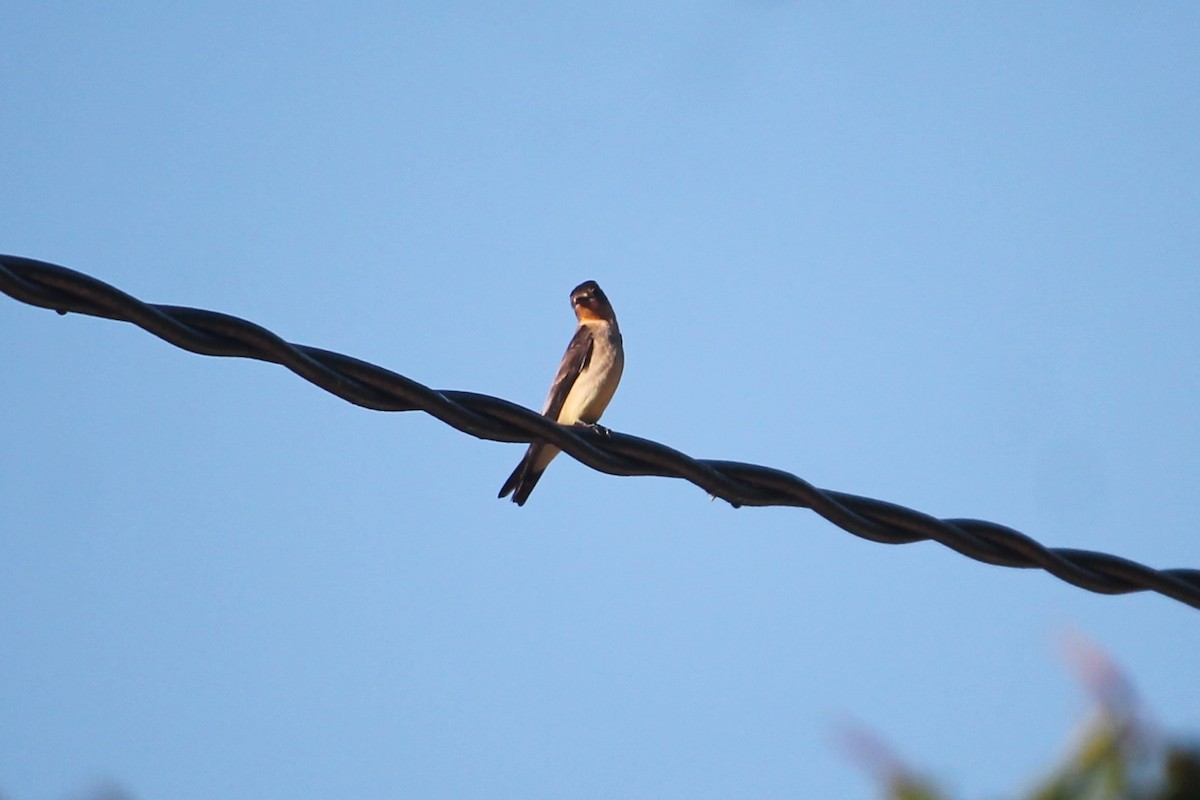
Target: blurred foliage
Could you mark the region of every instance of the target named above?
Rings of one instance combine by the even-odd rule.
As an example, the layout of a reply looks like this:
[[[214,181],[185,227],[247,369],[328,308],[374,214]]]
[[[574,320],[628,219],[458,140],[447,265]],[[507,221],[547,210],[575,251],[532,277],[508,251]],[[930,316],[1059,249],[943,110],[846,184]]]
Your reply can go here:
[[[1177,740],[1165,735],[1146,719],[1130,681],[1098,647],[1077,636],[1068,641],[1067,653],[1080,674],[1081,680],[1097,699],[1098,710],[1093,719],[1082,727],[1077,743],[1057,766],[1033,789],[1012,796],[1021,800],[1200,800],[1200,743]],[[888,800],[949,800],[950,796],[903,764],[881,742],[860,730],[850,731],[846,740],[853,755],[876,775]]]

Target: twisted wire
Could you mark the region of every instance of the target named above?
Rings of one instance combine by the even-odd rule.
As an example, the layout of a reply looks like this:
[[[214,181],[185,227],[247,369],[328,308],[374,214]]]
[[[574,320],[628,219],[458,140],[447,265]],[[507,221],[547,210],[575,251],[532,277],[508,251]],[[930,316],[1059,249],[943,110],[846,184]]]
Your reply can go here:
[[[1042,569],[1068,583],[1097,593],[1112,594],[1152,591],[1200,609],[1200,569],[1155,569],[1114,555],[1084,550],[1045,547],[1027,535],[1002,525],[977,519],[940,519],[902,506],[875,499],[821,489],[785,471],[747,463],[696,459],[662,444],[630,435],[560,425],[530,410],[500,398],[458,390],[434,390],[397,373],[344,354],[287,342],[263,327],[232,315],[186,307],[145,303],[108,284],[74,270],[24,257],[0,255],[0,291],[22,302],[41,307],[130,322],[180,348],[203,355],[248,358],[279,364],[319,387],[354,404],[378,411],[423,411],[460,431],[482,439],[511,443],[549,442],[588,466],[608,474],[682,478],[735,506],[787,506],[808,508],[849,533],[878,543],[901,544],[932,540],[973,559],[998,566]]]

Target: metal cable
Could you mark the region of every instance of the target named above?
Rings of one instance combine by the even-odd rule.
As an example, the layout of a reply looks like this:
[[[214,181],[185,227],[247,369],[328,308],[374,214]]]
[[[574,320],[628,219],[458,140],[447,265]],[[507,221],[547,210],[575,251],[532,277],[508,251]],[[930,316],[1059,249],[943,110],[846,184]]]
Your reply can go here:
[[[454,390],[436,391],[387,369],[342,354],[288,342],[254,323],[229,315],[193,308],[145,303],[97,279],[60,266],[16,256],[0,255],[0,291],[35,306],[130,322],[176,346],[203,355],[247,358],[280,364],[319,387],[356,405],[380,411],[423,411],[457,429],[481,439],[518,443],[546,440],[591,468],[613,475],[648,475],[681,478],[736,506],[791,506],[811,509],[840,528],[871,541],[898,545],[930,539],[980,562],[1010,567],[1040,568],[1071,584],[1099,593],[1118,594],[1150,590],[1200,609],[1200,569],[1157,570],[1113,555],[1083,550],[1045,547],[1023,533],[995,523],[972,519],[940,519],[892,503],[819,488],[788,472],[747,463],[695,459],[659,443],[629,435],[559,425],[526,408],[493,396]]]

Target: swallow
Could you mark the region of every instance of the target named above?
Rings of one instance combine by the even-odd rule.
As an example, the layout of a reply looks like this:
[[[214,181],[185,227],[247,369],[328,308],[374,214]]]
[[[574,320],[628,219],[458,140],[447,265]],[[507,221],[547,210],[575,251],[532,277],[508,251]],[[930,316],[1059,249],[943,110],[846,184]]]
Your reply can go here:
[[[546,417],[564,425],[580,424],[594,426],[612,399],[623,372],[624,360],[622,339],[614,311],[606,296],[596,282],[588,280],[571,291],[570,300],[577,319],[577,327],[562,359],[541,413]],[[499,499],[512,494],[512,501],[520,506],[524,504],[550,462],[561,451],[552,445],[545,443],[533,443],[499,492]]]

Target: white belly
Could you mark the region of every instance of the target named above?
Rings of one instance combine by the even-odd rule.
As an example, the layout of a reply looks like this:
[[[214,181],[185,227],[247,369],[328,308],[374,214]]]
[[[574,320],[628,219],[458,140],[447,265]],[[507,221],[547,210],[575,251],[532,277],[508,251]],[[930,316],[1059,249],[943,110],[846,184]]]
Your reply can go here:
[[[557,419],[561,424],[572,424],[578,421],[593,423],[597,421],[613,397],[623,370],[623,356],[619,332],[606,324],[598,331],[591,358],[587,367],[579,376],[567,396]]]

